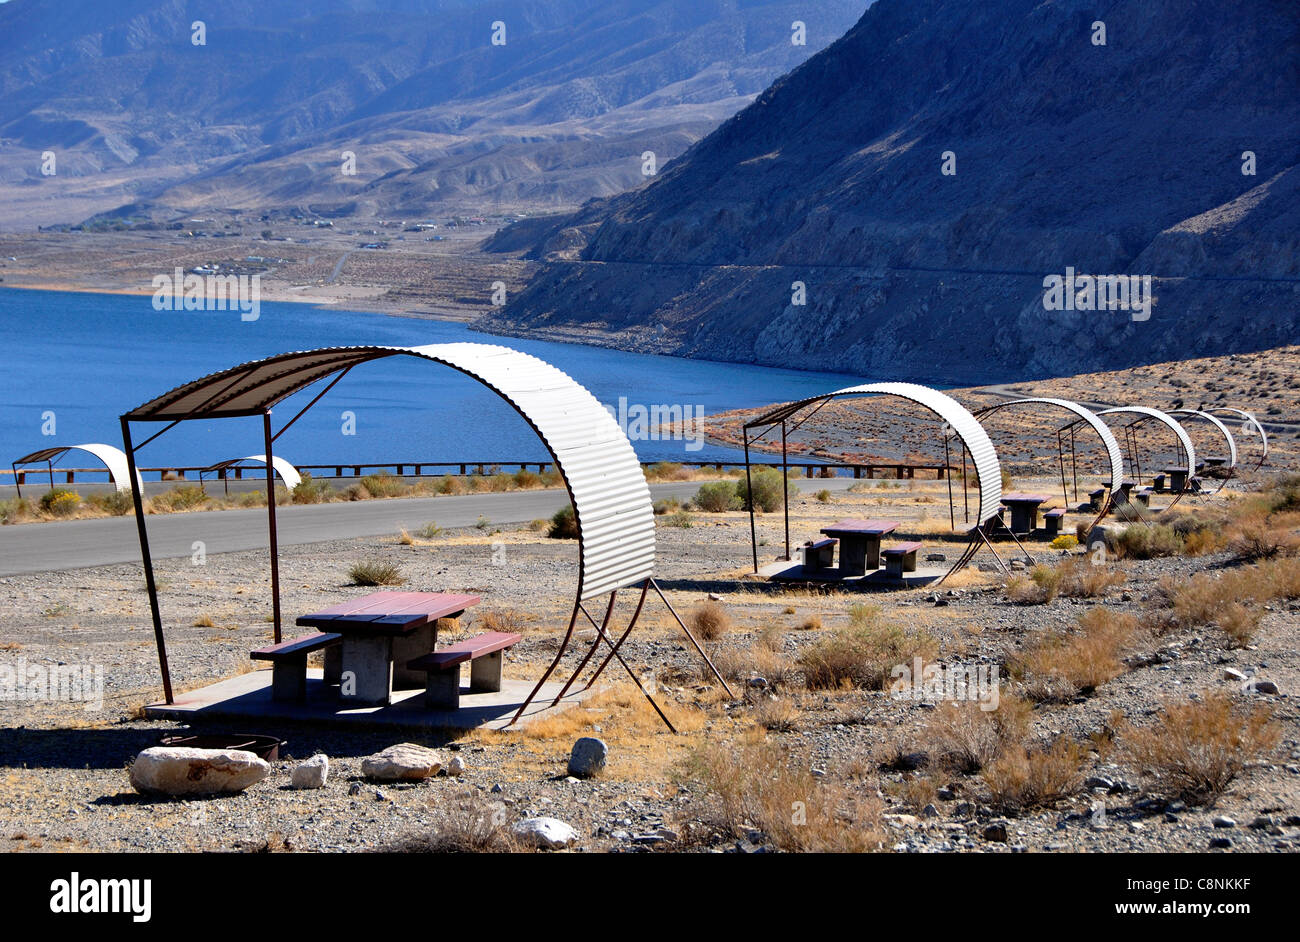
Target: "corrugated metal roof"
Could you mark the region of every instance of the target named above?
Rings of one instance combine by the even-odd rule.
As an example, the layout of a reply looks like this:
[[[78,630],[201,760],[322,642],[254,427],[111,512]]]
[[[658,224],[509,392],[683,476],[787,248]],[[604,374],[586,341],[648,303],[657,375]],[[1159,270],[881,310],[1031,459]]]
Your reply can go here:
[[[1170,410],[1170,415],[1191,415],[1199,417],[1213,424],[1224,438],[1227,444],[1228,452],[1226,468],[1235,468],[1238,462],[1238,454],[1236,445],[1233,435],[1223,422],[1208,412],[1199,410],[1187,409]]]
[[[1129,424],[1136,424],[1149,419],[1155,419],[1170,428],[1178,438],[1184,449],[1187,459],[1187,470],[1189,477],[1195,474],[1196,459],[1194,446],[1185,429],[1167,413],[1149,407],[1135,406],[1128,406],[1101,410],[1097,415],[1122,414],[1130,414],[1140,416]]]
[[[272,459],[273,468],[288,488],[293,491],[301,482],[301,476],[295,467],[286,458],[276,455]],[[235,459],[229,459],[212,465],[204,469],[205,473],[218,471],[241,465],[245,462],[254,462],[265,465],[266,459],[265,454],[258,454]]]
[[[1118,489],[1124,478],[1124,463],[1122,450],[1112,431],[1095,413],[1078,403],[1062,399],[1042,397],[1031,397],[1000,403],[988,409],[980,410],[980,415],[1010,406],[1022,404],[1041,404],[1055,406],[1069,411],[1095,431],[1101,439],[1106,450],[1111,470],[1110,480],[1108,486],[1113,493]]]
[[[1267,434],[1263,426],[1253,414],[1245,410],[1229,407],[1218,407],[1211,411],[1231,413],[1240,417],[1244,420],[1243,425],[1247,423],[1253,426],[1260,438],[1262,451],[1258,467],[1263,464],[1268,452],[1268,439]]]
[[[746,424],[746,428],[780,423],[810,405],[841,397],[879,395],[899,397],[923,406],[947,422],[971,455],[980,489],[980,505],[977,522],[982,524],[998,512],[1002,493],[1000,465],[992,443],[982,426],[966,408],[954,399],[935,389],[912,383],[886,382],[849,387],[781,406]]]
[[[19,465],[31,463],[53,461],[70,450],[81,450],[92,454],[102,462],[108,469],[117,491],[131,492],[129,466],[125,452],[111,445],[100,443],[86,443],[75,445],[49,447],[15,460],[14,464]],[[137,479],[143,492],[143,480],[137,472]]]
[[[648,485],[631,444],[612,416],[588,391],[561,370],[533,356],[503,346],[473,343],[455,343],[405,347],[371,346],[338,347],[289,353],[248,363],[187,383],[133,410],[125,417],[136,422],[247,415],[261,412],[306,387],[341,370],[372,360],[401,355],[414,356],[452,367],[489,387],[513,406],[541,438],[565,481],[577,516],[580,550],[579,599],[584,600],[642,581],[652,574],[655,549],[654,515]]]

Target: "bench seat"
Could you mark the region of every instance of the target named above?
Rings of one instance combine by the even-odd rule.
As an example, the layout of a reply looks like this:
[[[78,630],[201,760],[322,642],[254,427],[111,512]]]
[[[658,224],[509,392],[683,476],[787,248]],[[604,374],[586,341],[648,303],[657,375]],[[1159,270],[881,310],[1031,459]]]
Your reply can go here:
[[[833,538],[828,538],[816,541],[809,541],[801,548],[803,552],[803,565],[806,570],[820,571],[832,568],[834,563],[834,552],[839,540]]]
[[[881,550],[885,561],[885,567],[888,574],[901,577],[905,572],[914,572],[916,568],[916,554],[923,545],[919,542],[905,542]]]
[[[459,709],[460,677],[460,666],[467,661],[471,662],[470,692],[493,692],[501,690],[503,657],[505,651],[521,640],[520,633],[502,632],[487,632],[408,661],[406,666],[412,670],[426,672],[426,704],[431,710]]]
[[[1063,508],[1056,508],[1047,511],[1044,516],[1046,530],[1049,535],[1057,535],[1061,533],[1064,520],[1067,514],[1067,510]]]
[[[250,652],[251,659],[272,662],[272,700],[279,702],[304,702],[306,698],[306,671],[308,654],[320,650],[325,650],[326,656],[324,678],[326,683],[338,682],[341,672],[341,634],[320,632],[302,636]]]

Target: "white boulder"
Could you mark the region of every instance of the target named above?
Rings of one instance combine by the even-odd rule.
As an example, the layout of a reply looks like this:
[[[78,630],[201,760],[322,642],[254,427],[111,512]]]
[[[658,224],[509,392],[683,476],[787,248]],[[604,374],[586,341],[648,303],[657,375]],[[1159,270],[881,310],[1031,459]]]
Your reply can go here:
[[[436,775],[442,767],[441,757],[437,752],[429,748],[410,743],[402,743],[387,748],[377,754],[365,758],[362,763],[362,774],[366,777],[382,781],[419,780]]]
[[[512,828],[512,833],[517,840],[526,845],[543,849],[558,850],[566,848],[578,840],[578,836],[573,827],[561,820],[549,817],[534,817],[519,821]]]
[[[291,779],[292,787],[298,789],[314,789],[323,787],[326,783],[329,771],[328,757],[323,754],[318,754],[298,765],[293,771]]]
[[[137,757],[130,770],[130,782],[136,790],[145,794],[159,793],[176,796],[240,792],[270,775],[271,766],[252,752],[243,750],[213,750],[184,747],[160,747],[145,749]]]

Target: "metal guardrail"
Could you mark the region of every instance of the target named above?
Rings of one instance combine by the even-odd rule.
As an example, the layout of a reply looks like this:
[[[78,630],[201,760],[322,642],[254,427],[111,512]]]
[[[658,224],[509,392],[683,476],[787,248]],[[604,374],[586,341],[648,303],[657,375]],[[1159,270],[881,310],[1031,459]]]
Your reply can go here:
[[[294,466],[301,472],[311,473],[315,478],[359,478],[372,473],[388,473],[401,477],[486,475],[522,470],[542,472],[553,469],[554,461],[402,461],[400,462],[308,464]],[[943,464],[807,462],[790,461],[786,465],[792,469],[802,469],[806,478],[819,477],[825,468],[833,472],[830,476],[840,476],[839,472],[851,472],[854,478],[881,478],[913,479],[918,471],[933,473],[937,479],[944,479],[947,474],[959,470]],[[201,473],[208,471],[208,466],[138,467],[144,476],[157,475],[160,481],[199,481]],[[720,471],[744,468],[744,462],[675,460],[659,462],[642,462],[644,468],[659,464],[670,464],[696,468],[710,468]],[[233,467],[212,473],[215,480],[241,480],[247,470],[251,479],[265,479],[264,468]],[[75,483],[77,474],[106,475],[105,468],[53,468],[56,478],[62,474],[65,485]],[[24,469],[16,471],[16,484],[26,484],[29,476],[49,479],[49,469]],[[753,462],[755,466],[781,467],[781,462]],[[15,477],[15,472],[0,468],[0,476]],[[435,471],[429,475],[425,469],[457,469]]]

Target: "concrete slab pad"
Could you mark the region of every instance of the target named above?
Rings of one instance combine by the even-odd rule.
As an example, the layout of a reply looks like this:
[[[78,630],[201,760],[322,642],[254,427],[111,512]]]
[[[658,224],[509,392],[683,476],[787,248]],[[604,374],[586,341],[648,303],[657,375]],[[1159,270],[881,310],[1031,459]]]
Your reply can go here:
[[[948,571],[948,567],[942,564],[925,566],[918,564],[917,571],[905,573],[901,579],[888,574],[884,568],[858,576],[842,576],[837,567],[808,573],[800,562],[778,560],[760,568],[759,575],[771,581],[830,583],[840,585],[847,589],[855,588],[870,589],[874,588],[887,589],[913,588],[925,586],[939,579]]]
[[[336,688],[324,685],[321,669],[308,668],[306,703],[282,703],[271,700],[271,670],[257,670],[176,695],[174,704],[154,703],[143,708],[147,717],[185,720],[236,719],[279,720],[320,724],[380,727],[421,727],[435,729],[504,729],[537,681],[503,679],[501,691],[481,693],[471,692],[467,684],[462,685],[459,710],[431,710],[425,707],[424,689],[395,690],[389,706],[364,706],[340,703]],[[550,707],[567,676],[558,683],[545,684],[513,729],[518,729],[539,718],[581,702],[594,691],[582,691],[577,683],[558,705]]]

